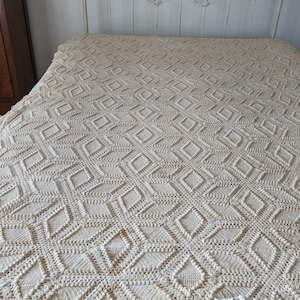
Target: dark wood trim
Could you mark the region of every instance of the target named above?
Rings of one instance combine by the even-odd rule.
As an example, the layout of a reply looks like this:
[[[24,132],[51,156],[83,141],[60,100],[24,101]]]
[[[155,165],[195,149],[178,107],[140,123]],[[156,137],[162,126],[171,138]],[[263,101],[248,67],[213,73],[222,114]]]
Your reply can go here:
[[[7,98],[5,94],[0,95],[0,114],[19,100],[26,94],[27,94],[34,85],[36,81],[36,74],[34,64],[32,46],[30,36],[29,24],[28,20],[26,4],[26,0],[0,0],[0,25],[2,33],[3,41],[9,73],[4,75],[10,78],[11,84],[13,91],[13,98]]]
[[[11,98],[14,97],[13,89],[11,83],[10,75],[7,61],[7,57],[3,41],[2,32],[0,27],[0,93],[2,96]]]
[[[37,80],[37,73],[34,61],[35,61],[34,57],[34,53],[32,41],[29,18],[27,6],[27,1],[25,0],[23,0],[23,6],[24,14],[26,25],[27,33],[28,37],[28,41],[30,53],[31,55],[32,67],[34,75],[34,79],[36,83]]]

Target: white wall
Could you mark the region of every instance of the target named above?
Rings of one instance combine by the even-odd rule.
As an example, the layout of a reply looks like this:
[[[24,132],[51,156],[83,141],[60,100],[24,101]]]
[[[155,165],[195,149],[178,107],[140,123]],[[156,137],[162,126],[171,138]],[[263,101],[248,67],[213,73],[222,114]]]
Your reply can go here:
[[[205,17],[205,25],[203,29],[204,9],[192,0],[171,0],[161,5],[159,9],[147,0],[88,0],[91,32],[107,32],[127,34],[133,33],[138,34],[182,35],[195,36],[220,36],[239,37],[247,35],[252,16],[253,20],[249,36],[255,36],[262,37],[271,35],[275,20],[277,7],[280,0],[223,0],[207,9]],[[38,78],[42,75],[51,62],[58,45],[74,35],[83,33],[82,0],[27,0],[28,9]],[[276,37],[285,40],[300,49],[300,0],[284,0]],[[227,27],[227,13],[230,5],[231,11]],[[178,14],[182,3],[182,15]],[[131,14],[133,4],[135,15]],[[111,13],[112,23],[110,19],[109,10]],[[177,26],[181,20],[181,26]]]
[[[78,34],[83,32],[82,7],[82,0],[27,0],[27,4],[32,38],[33,48],[35,59],[38,78],[43,74],[52,61],[53,55],[56,51],[58,45],[62,43],[73,35]]]
[[[285,40],[300,50],[300,0],[284,0],[283,3],[282,11],[277,32],[277,38]]]

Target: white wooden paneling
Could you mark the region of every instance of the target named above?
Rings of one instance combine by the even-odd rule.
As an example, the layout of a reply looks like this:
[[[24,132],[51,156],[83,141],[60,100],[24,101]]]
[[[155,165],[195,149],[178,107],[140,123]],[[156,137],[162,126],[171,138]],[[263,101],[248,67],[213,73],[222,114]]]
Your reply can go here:
[[[127,34],[131,34],[133,33],[134,21],[133,16],[134,18],[134,1],[132,0],[111,0],[111,18],[110,20],[112,24],[111,25],[111,33]]]
[[[202,31],[203,12],[203,8],[193,0],[183,0],[182,10],[181,17],[181,35],[184,36],[189,36],[193,37],[200,36]]]
[[[181,2],[180,0],[171,0],[162,4],[158,7],[157,32],[159,35],[166,36],[178,36],[180,32],[179,29],[180,18]],[[182,0],[185,1],[187,0]]]
[[[110,20],[111,16],[111,4],[110,0],[89,0],[87,2],[88,6],[88,10],[89,32],[91,33],[95,33],[100,32],[111,33],[112,29]]]
[[[284,40],[290,43],[296,47],[300,50],[300,19],[299,15],[300,9],[300,1],[298,0],[284,0],[278,26],[277,34],[276,37]]]
[[[255,3],[255,1],[251,0],[232,0],[228,23],[227,37],[244,37],[248,36],[251,23],[251,18]]]
[[[184,35],[184,36],[207,37],[271,37],[276,28],[276,22],[278,6],[282,0],[175,0],[87,0],[89,8],[88,13],[90,25],[90,32],[98,32],[122,34],[154,35],[173,36]]]
[[[251,32],[251,37],[264,37],[268,36],[272,37],[273,31],[274,26],[276,26],[277,10],[278,5],[280,2],[280,0],[256,0],[255,12],[254,12],[252,25]]]
[[[205,18],[204,27],[202,35],[204,37],[225,37],[226,35],[226,25],[229,5],[230,1],[227,0],[223,0],[216,3],[205,8],[202,8],[206,11],[205,14]]]
[[[148,1],[146,0],[135,0],[134,3],[134,32],[132,33],[139,35],[153,35],[157,34],[157,29],[156,24],[158,16],[158,7],[157,7]]]

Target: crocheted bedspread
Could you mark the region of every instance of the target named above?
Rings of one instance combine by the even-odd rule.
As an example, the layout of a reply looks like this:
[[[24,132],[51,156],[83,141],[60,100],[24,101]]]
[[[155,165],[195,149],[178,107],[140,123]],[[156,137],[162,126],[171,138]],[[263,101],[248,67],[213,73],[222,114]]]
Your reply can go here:
[[[9,299],[206,299],[238,297],[242,299],[300,299],[300,56],[298,51],[282,41],[266,39],[240,40],[120,36],[108,35],[80,35],[60,46],[39,90],[25,97],[7,114],[1,118],[0,145],[0,298]]]

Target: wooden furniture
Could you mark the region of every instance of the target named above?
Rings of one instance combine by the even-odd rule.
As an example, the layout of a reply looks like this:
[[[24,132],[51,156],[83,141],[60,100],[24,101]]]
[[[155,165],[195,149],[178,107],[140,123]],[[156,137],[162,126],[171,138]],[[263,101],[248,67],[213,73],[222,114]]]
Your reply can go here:
[[[1,115],[5,113],[33,87],[36,78],[33,60],[33,55],[27,13],[26,2],[23,0],[0,0],[0,113]]]

